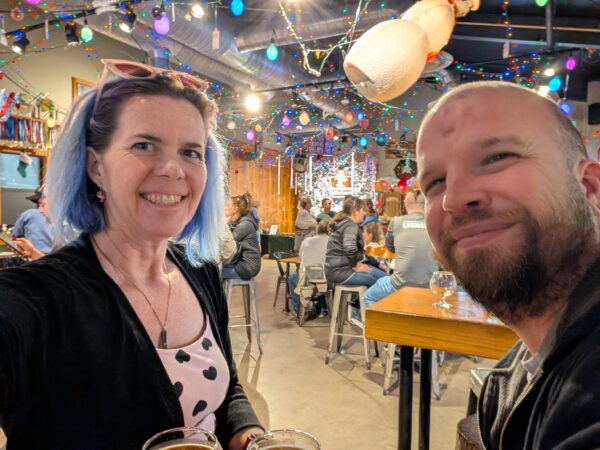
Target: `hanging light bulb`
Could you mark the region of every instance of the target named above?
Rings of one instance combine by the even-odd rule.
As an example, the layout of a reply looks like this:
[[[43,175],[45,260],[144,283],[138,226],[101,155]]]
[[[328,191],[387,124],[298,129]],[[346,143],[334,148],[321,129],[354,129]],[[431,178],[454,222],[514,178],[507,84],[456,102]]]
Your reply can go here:
[[[196,18],[200,19],[201,18],[205,15],[205,11],[201,4],[199,3],[193,3],[192,6],[190,10],[191,15]]]
[[[25,0],[29,5],[33,5],[34,6],[39,4],[41,0]]]
[[[245,107],[251,112],[257,112],[261,107],[261,101],[259,97],[255,94],[249,94],[245,99]]]
[[[287,114],[283,117],[281,125],[284,127],[284,128],[289,126],[291,122],[290,118]]]
[[[87,16],[85,16],[84,19],[84,25],[81,29],[80,36],[82,41],[87,44],[88,43],[92,41],[94,36],[93,30],[89,27],[87,20]]]
[[[266,50],[266,56],[269,61],[275,61],[278,59],[279,53],[278,47],[276,45],[273,38],[272,38],[270,43]]]
[[[548,87],[551,92],[555,92],[559,90],[562,86],[562,81],[560,77],[554,77],[549,81],[548,86]]]
[[[21,54],[25,52],[27,47],[30,45],[30,41],[27,38],[25,33],[22,33],[18,39],[14,41],[11,48],[16,53]]]
[[[548,2],[548,0],[535,0],[536,5],[540,7],[545,7]]]
[[[577,65],[577,60],[575,57],[571,56],[569,57],[568,57],[566,61],[565,66],[568,71],[571,71],[575,69]]]
[[[230,6],[230,10],[233,15],[237,17],[241,16],[244,12],[245,6],[243,0],[231,0]]]
[[[165,13],[163,16],[159,18],[154,20],[154,28],[157,34],[162,35],[167,35],[170,29],[170,24],[168,16]]]
[[[368,141],[367,137],[363,136],[359,139],[359,143],[361,147],[367,147],[368,143]]]
[[[123,17],[123,21],[119,24],[119,28],[123,31],[127,33],[131,33],[133,31],[135,22],[136,22],[137,17],[136,15],[131,8],[127,8],[127,10]]]
[[[543,71],[544,75],[548,77],[553,77],[555,74],[555,70],[552,68],[548,68]]]

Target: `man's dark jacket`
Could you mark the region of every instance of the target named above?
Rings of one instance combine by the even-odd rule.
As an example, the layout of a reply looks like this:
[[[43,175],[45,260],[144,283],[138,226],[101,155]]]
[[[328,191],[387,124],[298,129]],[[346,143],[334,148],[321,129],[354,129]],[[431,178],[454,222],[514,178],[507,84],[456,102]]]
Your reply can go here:
[[[479,422],[482,439],[486,449],[520,450],[524,449],[555,450],[600,449],[600,258],[590,268],[569,298],[569,302],[551,336],[554,346],[537,371],[533,374],[531,383],[527,384],[526,373],[521,363],[526,352],[524,344],[520,342],[499,362],[484,384],[479,404]]]

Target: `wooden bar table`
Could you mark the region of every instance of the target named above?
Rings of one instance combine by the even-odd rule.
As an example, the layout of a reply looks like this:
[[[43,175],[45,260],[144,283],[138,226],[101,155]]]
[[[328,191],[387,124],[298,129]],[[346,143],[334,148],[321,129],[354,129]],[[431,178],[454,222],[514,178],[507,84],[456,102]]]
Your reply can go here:
[[[515,333],[495,318],[490,316],[483,308],[463,295],[450,297],[447,301],[455,307],[448,309],[442,309],[432,306],[440,299],[428,289],[404,287],[366,309],[365,333],[366,338],[400,345],[400,378],[398,448],[402,450],[411,449],[412,409],[413,357],[415,347],[422,348],[420,380],[419,423],[419,450],[429,449],[429,441],[431,389],[431,349],[440,350],[454,353],[498,359],[504,355],[514,344],[518,338]]]

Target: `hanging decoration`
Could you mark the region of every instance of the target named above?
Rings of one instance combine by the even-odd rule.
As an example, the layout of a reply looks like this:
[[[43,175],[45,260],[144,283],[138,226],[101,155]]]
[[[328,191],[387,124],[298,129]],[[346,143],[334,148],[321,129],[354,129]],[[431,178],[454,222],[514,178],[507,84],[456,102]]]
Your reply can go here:
[[[5,88],[0,91],[0,122],[6,122],[9,118],[11,114],[13,109],[20,101],[21,93],[9,92],[8,94]]]

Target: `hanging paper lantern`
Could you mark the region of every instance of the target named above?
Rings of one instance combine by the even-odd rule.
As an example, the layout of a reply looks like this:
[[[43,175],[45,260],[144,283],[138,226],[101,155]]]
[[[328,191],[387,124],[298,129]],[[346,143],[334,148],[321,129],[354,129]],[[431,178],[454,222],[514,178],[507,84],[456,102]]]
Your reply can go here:
[[[283,116],[282,123],[282,127],[284,127],[284,128],[289,126],[291,122],[291,120],[287,114]]]
[[[235,130],[236,126],[236,123],[232,120],[231,120],[227,122],[227,128],[230,130]]]
[[[569,56],[566,61],[565,66],[568,71],[571,71],[575,69],[577,65],[577,61],[575,57]]]
[[[251,142],[254,141],[255,137],[255,132],[251,129],[249,129],[246,134],[246,137],[247,141]]]
[[[369,124],[369,123],[368,119],[364,119],[360,121],[360,127],[363,128],[367,128]]]
[[[351,112],[347,112],[344,117],[344,121],[347,123],[351,123],[354,119],[354,114]]]
[[[376,139],[376,144],[379,146],[383,146],[387,144],[388,138],[387,134],[383,133],[384,134],[380,134]]]
[[[332,140],[333,139],[335,135],[335,131],[334,128],[330,126],[327,130],[325,134],[326,139],[328,140]]]
[[[230,10],[233,15],[237,17],[241,16],[244,12],[245,6],[243,1],[241,0],[232,0],[230,4]]]
[[[166,14],[161,17],[162,18],[156,19],[154,21],[154,28],[157,34],[162,35],[167,35],[170,29],[170,25],[168,16]]]
[[[10,12],[11,18],[16,21],[22,21],[24,18],[24,13],[18,8],[12,8]]]
[[[300,114],[299,119],[300,124],[304,125],[304,126],[309,124],[310,120],[310,118],[309,114],[305,111],[304,111]]]

